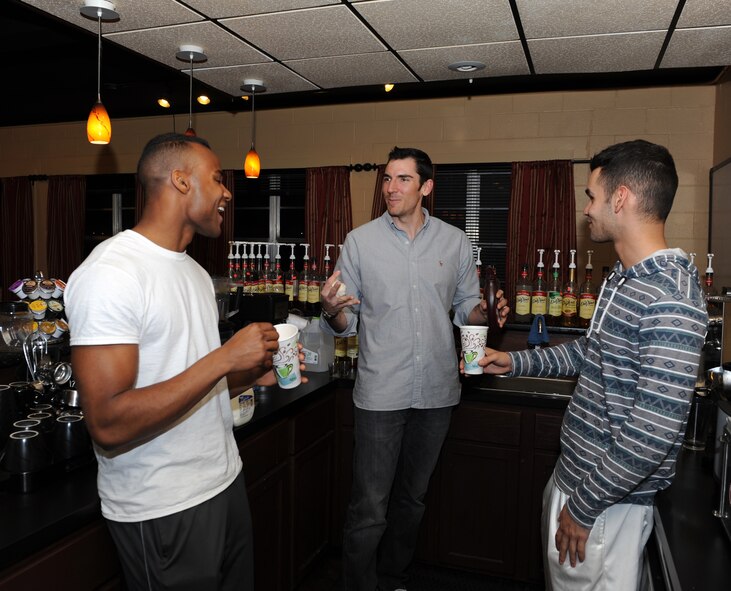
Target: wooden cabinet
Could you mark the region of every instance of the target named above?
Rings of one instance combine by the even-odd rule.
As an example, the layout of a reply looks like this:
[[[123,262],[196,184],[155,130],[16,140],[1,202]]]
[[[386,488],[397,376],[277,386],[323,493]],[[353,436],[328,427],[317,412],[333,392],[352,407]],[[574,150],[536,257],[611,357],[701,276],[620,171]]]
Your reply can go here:
[[[335,459],[334,450],[335,403],[332,395],[311,405],[290,422],[290,471],[291,493],[290,497],[291,517],[291,561],[292,589],[301,582],[313,562],[331,541],[331,525]]]
[[[519,483],[521,418],[520,411],[488,408],[478,403],[463,403],[455,411],[449,433],[440,460],[442,465],[439,477],[440,498],[439,535],[439,562],[453,566],[486,571],[506,576],[512,575],[515,567]]]
[[[466,396],[454,412],[449,432],[425,500],[426,508],[420,532],[416,559],[448,567],[487,573],[524,581],[537,582],[543,579],[540,528],[542,493],[559,455],[559,438],[563,409],[535,406],[516,396],[515,403],[491,402],[488,396],[474,397]],[[337,436],[338,446],[335,513],[333,521],[339,527],[335,539],[339,545],[352,481],[352,392],[344,388],[337,392]]]
[[[21,562],[0,573],[0,591],[26,591],[40,589],[108,590],[122,589],[121,571],[114,545],[105,523],[99,519]]]

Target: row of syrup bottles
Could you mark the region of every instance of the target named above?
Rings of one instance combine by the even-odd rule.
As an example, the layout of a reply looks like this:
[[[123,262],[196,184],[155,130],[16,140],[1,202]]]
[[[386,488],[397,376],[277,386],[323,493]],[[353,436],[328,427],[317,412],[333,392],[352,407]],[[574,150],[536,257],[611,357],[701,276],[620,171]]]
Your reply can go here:
[[[533,282],[529,278],[529,268],[527,262],[523,265],[520,277],[516,285],[515,296],[514,319],[516,323],[530,323],[537,314],[543,315],[549,326],[577,327],[588,328],[596,306],[597,296],[597,289],[593,279],[592,250],[588,250],[584,281],[579,285],[577,281],[576,249],[570,250],[570,259],[568,279],[564,284],[561,279],[559,259],[560,251],[555,249],[551,275],[547,278],[544,272],[545,266],[543,260],[545,249],[538,249],[539,260]],[[610,267],[603,267],[602,282],[608,273]]]
[[[301,312],[305,316],[319,316],[321,309],[320,295],[322,286],[331,273],[331,265],[330,250],[335,244],[326,244],[323,262],[323,273],[319,274],[316,256],[310,262],[308,242],[300,245],[305,249],[301,273],[296,270],[294,249],[296,245],[292,243],[264,243],[233,241],[229,242],[228,269],[229,278],[234,287],[241,286],[244,294],[257,293],[282,293],[288,296],[290,309]],[[283,269],[280,252],[281,245],[290,247],[289,265],[287,269]],[[270,246],[275,253],[273,266],[270,255]]]

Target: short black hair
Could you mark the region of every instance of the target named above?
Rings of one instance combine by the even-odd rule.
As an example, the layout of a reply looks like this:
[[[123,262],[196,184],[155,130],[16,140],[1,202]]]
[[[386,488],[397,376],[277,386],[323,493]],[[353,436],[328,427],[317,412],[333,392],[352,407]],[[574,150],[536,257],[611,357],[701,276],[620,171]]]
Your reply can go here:
[[[166,133],[154,137],[146,144],[139,159],[137,169],[137,177],[142,186],[146,187],[151,179],[150,176],[151,172],[150,165],[158,156],[168,153],[186,149],[192,144],[198,144],[210,149],[209,143],[205,140],[196,136],[189,136],[178,133]]]
[[[609,146],[595,155],[590,162],[590,171],[600,168],[599,180],[608,194],[613,194],[620,185],[625,185],[638,196],[641,210],[647,215],[662,221],[666,220],[671,210],[678,184],[678,178],[674,160],[666,147],[643,140],[633,140]]]
[[[393,160],[401,160],[411,158],[415,160],[417,169],[420,179],[420,185],[422,185],[428,180],[433,179],[434,175],[434,170],[432,162],[429,156],[422,150],[415,148],[400,148],[395,146],[388,155],[387,163]]]

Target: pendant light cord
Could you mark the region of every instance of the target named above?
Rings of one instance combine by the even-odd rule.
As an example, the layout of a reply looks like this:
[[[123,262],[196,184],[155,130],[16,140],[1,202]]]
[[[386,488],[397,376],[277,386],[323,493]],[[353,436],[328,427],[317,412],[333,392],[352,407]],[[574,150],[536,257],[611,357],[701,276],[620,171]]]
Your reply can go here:
[[[98,102],[101,102],[100,91],[100,84],[101,62],[101,51],[102,47],[101,36],[101,24],[102,10],[98,9],[97,13],[98,17],[98,49],[97,72],[97,84],[98,98]]]
[[[255,131],[256,124],[255,113],[255,94],[256,94],[254,85],[252,85],[252,132],[251,149],[254,149]]]
[[[189,55],[190,55],[190,73],[189,96],[189,129],[192,129],[192,101],[193,79],[193,59],[194,55],[192,51]]]

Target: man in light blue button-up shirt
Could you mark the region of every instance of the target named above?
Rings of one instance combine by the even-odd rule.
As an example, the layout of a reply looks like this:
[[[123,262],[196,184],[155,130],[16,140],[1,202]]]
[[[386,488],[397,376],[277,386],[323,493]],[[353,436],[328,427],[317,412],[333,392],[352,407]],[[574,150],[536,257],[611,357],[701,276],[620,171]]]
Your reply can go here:
[[[453,334],[453,325],[486,324],[486,302],[480,299],[472,247],[464,232],[429,215],[421,202],[433,189],[433,165],[424,151],[410,148],[395,148],[389,155],[383,182],[383,195],[388,209],[383,216],[348,233],[335,273],[323,285],[321,327],[332,334],[343,335],[359,331],[360,356],[354,393],[355,417],[354,483],[346,520],[343,547],[343,576],[345,589],[392,591],[405,588],[405,572],[412,559],[424,507],[423,500],[449,426],[452,408],[460,401],[458,361]],[[508,309],[499,293],[500,325],[504,324]],[[345,285],[346,295],[336,295],[341,283]]]

